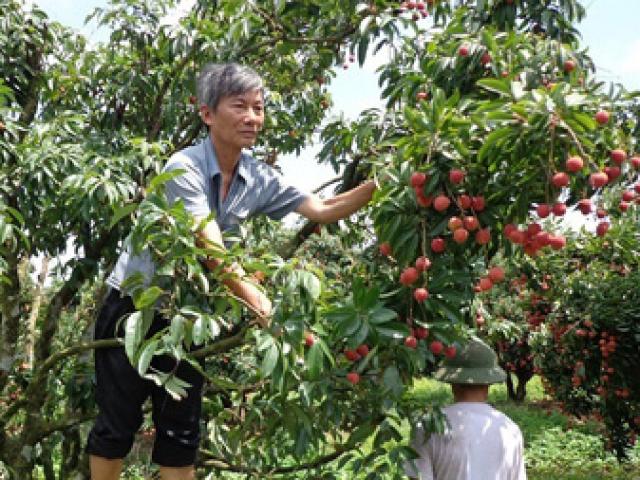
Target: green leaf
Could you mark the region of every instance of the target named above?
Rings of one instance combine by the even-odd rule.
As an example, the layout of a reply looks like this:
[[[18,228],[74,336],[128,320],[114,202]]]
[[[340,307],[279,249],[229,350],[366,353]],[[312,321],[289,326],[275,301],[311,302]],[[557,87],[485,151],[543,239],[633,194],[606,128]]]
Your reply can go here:
[[[487,90],[506,96],[511,96],[511,91],[509,83],[507,81],[493,78],[488,78],[486,79],[481,79],[477,81],[477,85]]]
[[[162,185],[164,185],[166,182],[184,174],[187,171],[184,169],[176,169],[164,172],[156,176],[149,184],[148,193],[152,193]]]
[[[154,302],[165,292],[157,286],[153,286],[138,294],[134,294],[134,305],[137,310],[141,310],[150,306],[154,304]]]
[[[377,426],[371,423],[367,422],[361,425],[350,435],[347,443],[352,446],[354,446],[364,441],[373,434]]]
[[[485,159],[489,152],[495,145],[498,141],[511,135],[514,130],[510,127],[506,127],[495,130],[488,135],[485,140],[484,143],[478,152],[478,158],[481,162]]]
[[[370,329],[369,324],[365,322],[362,322],[358,330],[355,335],[351,338],[349,343],[353,346],[362,344],[366,339],[369,333]]]
[[[396,318],[398,314],[394,311],[380,306],[370,313],[369,322],[376,325],[388,322]]]
[[[209,323],[208,328],[209,335],[211,339],[216,339],[220,334],[221,329],[219,324],[213,316],[207,316],[208,322]]]
[[[219,388],[227,390],[234,390],[238,388],[238,385],[234,382],[228,380],[220,376],[211,376],[210,374],[207,378],[212,384]]]
[[[324,355],[321,347],[319,342],[315,342],[309,349],[307,353],[307,363],[309,371],[309,375],[312,380],[317,380],[322,372],[323,362]]]
[[[125,351],[130,361],[133,361],[137,347],[140,342],[140,334],[142,319],[142,311],[137,311],[132,313],[126,318],[125,327]]]
[[[137,368],[138,372],[141,376],[145,375],[152,359],[156,350],[158,344],[158,340],[152,340],[147,342],[139,356],[137,364]]]
[[[130,275],[121,283],[120,287],[120,291],[133,292],[144,286],[145,278],[144,274],[140,272],[137,272]]]
[[[401,380],[397,367],[392,365],[386,368],[383,374],[383,381],[385,386],[392,392],[395,397],[400,397],[404,390],[404,386]]]
[[[198,346],[204,343],[207,336],[207,327],[208,323],[202,315],[198,315],[196,319],[193,323],[192,336],[194,345]]]
[[[589,130],[594,130],[597,126],[597,124],[593,117],[584,113],[579,112],[575,112],[572,114],[576,121],[585,128]]]
[[[488,29],[482,29],[482,39],[484,44],[490,52],[494,52],[498,50],[498,46],[495,37],[494,33]],[[479,7],[479,11],[482,11],[483,7]]]
[[[446,303],[435,298],[432,298],[428,300],[435,309],[441,313],[447,318],[453,322],[458,323],[463,322],[463,319],[459,311]]]
[[[316,344],[320,345],[320,347],[331,366],[332,367],[334,366],[335,362],[335,360],[332,353],[330,349],[322,339],[317,339]]]
[[[327,319],[331,322],[335,324],[335,334],[339,337],[349,336],[359,328],[361,321],[358,317],[357,313],[352,307],[344,307],[327,315]]]
[[[373,308],[379,300],[380,294],[379,287],[375,286],[370,289],[363,289],[363,294],[360,298],[360,303],[356,306],[362,310],[367,310]]]
[[[358,46],[358,61],[360,66],[362,67],[366,59],[367,52],[369,43],[369,36],[365,33],[360,39]]]
[[[321,293],[321,283],[317,276],[310,272],[303,271],[299,271],[300,278],[300,282],[303,287],[308,293],[314,301],[318,299]]]
[[[397,322],[392,322],[394,323],[387,324],[383,327],[375,327],[375,331],[378,335],[389,338],[396,339],[403,339],[409,334],[409,330],[407,325]]]
[[[174,375],[170,376],[164,385],[164,387],[166,390],[174,400],[178,401],[187,396],[186,388],[192,385],[182,380]]]
[[[361,278],[356,278],[352,284],[353,303],[356,309],[360,310],[365,303],[365,298],[367,291],[366,286]]]
[[[272,373],[276,366],[278,362],[279,354],[279,350],[277,344],[272,344],[268,350],[263,360],[261,367],[261,372],[263,377],[267,377]]]

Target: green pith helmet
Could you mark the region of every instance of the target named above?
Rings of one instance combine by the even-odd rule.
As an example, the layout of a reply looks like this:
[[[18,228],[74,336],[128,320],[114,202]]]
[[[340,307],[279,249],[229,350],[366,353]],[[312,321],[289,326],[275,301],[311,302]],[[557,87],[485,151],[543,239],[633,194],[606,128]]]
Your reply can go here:
[[[435,372],[434,378],[443,382],[455,384],[483,384],[483,385],[503,382],[506,378],[506,374],[502,368],[498,365],[497,356],[493,350],[485,343],[477,337],[473,337],[469,341],[454,358],[444,360],[442,367]]]

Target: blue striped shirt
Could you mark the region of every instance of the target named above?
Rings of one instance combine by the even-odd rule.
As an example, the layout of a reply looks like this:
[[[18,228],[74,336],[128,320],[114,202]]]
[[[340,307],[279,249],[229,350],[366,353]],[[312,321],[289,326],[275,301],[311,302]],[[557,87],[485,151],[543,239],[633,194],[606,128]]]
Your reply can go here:
[[[163,171],[182,169],[187,172],[166,182],[166,195],[170,204],[181,198],[187,210],[195,216],[205,217],[214,211],[216,220],[222,232],[227,232],[237,228],[242,222],[255,215],[264,214],[273,219],[280,219],[296,209],[307,196],[296,188],[285,183],[282,177],[276,170],[246,154],[242,154],[232,178],[227,197],[222,199],[222,176],[211,139],[208,137],[201,142],[176,153],[170,158]],[[134,255],[125,241],[125,246],[112,273],[106,281],[109,286],[119,289],[122,282],[133,273],[142,272],[149,283],[155,269],[148,250],[138,255]]]

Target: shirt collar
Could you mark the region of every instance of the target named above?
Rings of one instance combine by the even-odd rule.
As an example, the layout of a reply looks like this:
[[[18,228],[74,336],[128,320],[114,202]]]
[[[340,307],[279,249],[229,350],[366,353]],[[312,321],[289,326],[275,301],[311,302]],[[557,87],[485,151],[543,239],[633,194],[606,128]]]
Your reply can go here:
[[[221,172],[211,137],[208,135],[204,142],[205,144],[205,160],[209,178],[212,178],[220,174]],[[242,151],[240,157],[237,167],[236,166],[237,175],[246,183],[250,176],[248,165],[248,156]]]

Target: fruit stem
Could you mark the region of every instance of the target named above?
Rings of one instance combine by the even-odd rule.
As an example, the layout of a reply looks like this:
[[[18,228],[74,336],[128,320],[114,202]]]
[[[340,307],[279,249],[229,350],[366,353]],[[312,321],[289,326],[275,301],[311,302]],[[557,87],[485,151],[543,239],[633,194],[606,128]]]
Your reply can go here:
[[[590,157],[588,156],[572,128],[563,120],[559,117],[562,120],[560,125],[568,132],[573,142],[578,149],[581,155],[585,160],[590,161]],[[591,162],[592,166],[597,169],[599,167],[595,163]]]
[[[410,298],[409,307],[409,317],[411,320],[411,324],[410,328],[413,327],[413,308],[415,299],[413,293],[410,289],[409,294]]]
[[[550,203],[550,197],[549,186],[551,178],[551,175],[554,170],[554,153],[556,130],[556,115],[555,115],[550,124],[550,146],[548,163],[547,176],[547,182],[545,182],[545,201],[547,204]]]

